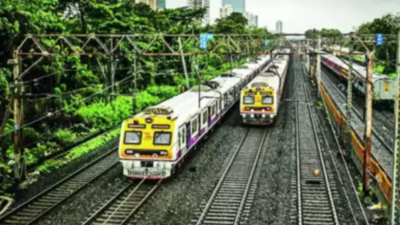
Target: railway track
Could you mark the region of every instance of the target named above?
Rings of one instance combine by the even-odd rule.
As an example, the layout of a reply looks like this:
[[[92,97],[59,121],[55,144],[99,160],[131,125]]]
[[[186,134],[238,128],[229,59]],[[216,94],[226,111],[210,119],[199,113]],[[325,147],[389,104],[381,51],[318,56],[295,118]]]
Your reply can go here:
[[[378,139],[385,148],[388,151],[392,154],[393,154],[393,150],[392,147],[389,147],[393,144],[392,143],[388,144],[384,139],[376,130],[380,130],[374,125],[373,124],[372,131],[373,135]],[[322,72],[321,75],[321,79],[323,76],[323,80],[332,88],[346,101],[347,97],[343,93],[333,82],[328,76],[328,75]],[[361,121],[362,121],[363,116],[361,112],[353,105],[353,114],[354,112]]]
[[[82,168],[73,173],[24,203],[0,217],[0,225],[13,224],[33,224],[52,210],[77,193],[87,186],[89,184],[118,164],[118,158],[115,147],[113,149],[104,154]]]
[[[311,98],[310,94],[307,90],[307,82],[303,73],[296,68],[294,73],[296,78],[298,87],[296,96],[295,111],[296,124],[295,128],[296,144],[296,179],[292,181],[292,185],[296,198],[296,216],[292,217],[292,224],[339,224],[337,214],[334,203],[334,192],[337,194],[336,190],[331,187],[336,187],[331,182],[324,162],[323,153],[320,144],[316,124],[314,120],[317,116],[311,108]],[[314,175],[316,170],[320,170],[320,175]],[[311,129],[313,132],[306,132]]]
[[[135,185],[134,181],[130,183],[108,201],[99,209],[83,222],[82,225],[89,225],[112,224],[127,224],[132,217],[139,209],[150,197],[161,184],[161,180],[154,184],[144,184],[145,180],[143,180]]]
[[[219,180],[211,196],[208,201],[201,204],[201,208],[196,214],[196,219],[193,219],[190,224],[196,225],[205,224],[238,224],[246,220],[250,212],[250,208],[252,204],[260,175],[260,169],[262,162],[260,159],[265,151],[263,147],[269,136],[268,129],[250,129],[244,136],[235,151]]]

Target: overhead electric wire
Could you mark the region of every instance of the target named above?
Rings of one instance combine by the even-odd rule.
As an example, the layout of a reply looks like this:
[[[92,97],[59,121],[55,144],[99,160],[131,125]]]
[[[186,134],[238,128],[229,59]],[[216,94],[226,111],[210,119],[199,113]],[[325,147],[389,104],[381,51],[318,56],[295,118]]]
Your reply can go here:
[[[82,99],[67,106],[53,112],[48,112],[47,115],[43,116],[39,118],[24,124],[24,125],[19,128],[20,129],[24,128],[41,121],[54,115],[79,103],[86,101],[89,99],[90,99],[97,95],[102,93],[106,90],[107,90],[116,85],[120,83],[126,82],[129,78],[136,76],[136,74],[131,74],[133,75],[128,76],[121,80],[116,82],[113,84],[108,86],[97,92]],[[6,135],[10,134],[16,130],[17,129],[13,129],[0,135],[0,137],[6,136]],[[214,69],[222,68],[224,66],[222,65],[219,66]],[[194,73],[187,73],[190,74],[197,74],[193,72]],[[139,72],[144,72],[143,70]],[[164,71],[168,71],[170,70],[166,70]]]

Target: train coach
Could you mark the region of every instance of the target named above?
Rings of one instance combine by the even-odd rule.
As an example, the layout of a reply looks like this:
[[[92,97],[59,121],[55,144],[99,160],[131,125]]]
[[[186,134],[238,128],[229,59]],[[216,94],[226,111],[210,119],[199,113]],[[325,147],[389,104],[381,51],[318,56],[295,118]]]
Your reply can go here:
[[[390,103],[394,100],[395,92],[395,80],[385,75],[373,72],[372,78],[373,90],[373,99],[374,103]],[[349,71],[349,67],[346,60],[342,60],[335,56],[328,54],[323,54],[321,57],[321,63],[334,72],[335,75],[342,79],[347,79]],[[365,95],[366,86],[366,78],[367,72],[366,67],[353,63],[353,70],[355,71],[354,76],[356,76],[356,81],[353,85],[359,94]]]
[[[222,75],[204,83],[196,86],[185,92],[155,106],[146,108],[144,111],[126,120],[122,123],[119,147],[119,157],[123,167],[123,174],[131,178],[148,179],[162,179],[171,176],[175,171],[175,167],[183,163],[183,159],[196,145],[203,137],[209,133],[212,129],[224,116],[239,98],[241,88],[247,84],[251,79],[247,78],[254,76],[257,71],[260,71],[266,67],[270,60],[270,56],[262,56],[255,62],[246,63],[243,68],[236,69]]]
[[[279,55],[269,64],[268,68],[254,78],[241,92],[240,111],[244,124],[261,125],[267,125],[272,124],[278,113],[279,105],[284,85],[289,64],[289,55]],[[284,49],[282,53],[290,53],[290,49]]]

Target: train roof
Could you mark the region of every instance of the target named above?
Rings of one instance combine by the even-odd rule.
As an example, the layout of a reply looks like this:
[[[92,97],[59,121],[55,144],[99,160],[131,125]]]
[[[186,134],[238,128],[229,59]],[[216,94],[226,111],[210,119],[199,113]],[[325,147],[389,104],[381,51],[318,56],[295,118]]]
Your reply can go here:
[[[326,58],[344,68],[349,69],[349,66],[345,63],[349,63],[347,60],[341,59],[337,57],[330,54],[325,54],[321,56],[324,58]],[[361,75],[365,80],[367,72],[366,67],[353,63],[353,69],[358,72],[357,75],[359,76]],[[375,72],[373,72],[373,80],[382,79],[388,79],[395,80],[383,74]]]
[[[199,97],[201,97],[200,104],[200,108],[203,109],[217,99],[221,97],[221,93],[225,93],[231,88],[240,83],[242,75],[244,77],[249,74],[239,74],[239,73],[234,76],[223,76],[223,75],[216,77],[208,82],[212,87],[208,85],[204,84],[194,86],[189,90],[163,102],[155,106],[149,107],[144,110],[145,111],[140,113],[136,116],[143,116],[150,112],[154,109],[155,112],[159,109],[164,110],[165,113],[162,115],[169,116],[172,118],[177,118],[178,121],[185,121],[192,117],[200,111],[199,106]],[[269,58],[267,57],[258,61],[257,65],[261,66],[263,63],[267,62]],[[229,71],[223,74],[231,73]],[[200,87],[200,93],[198,92]],[[216,84],[219,85],[212,86]]]
[[[264,82],[269,86],[276,90],[279,88],[280,77],[283,73],[288,63],[288,56],[284,55],[278,55],[273,61],[264,71],[253,79],[246,87],[253,87],[251,86],[255,83]]]

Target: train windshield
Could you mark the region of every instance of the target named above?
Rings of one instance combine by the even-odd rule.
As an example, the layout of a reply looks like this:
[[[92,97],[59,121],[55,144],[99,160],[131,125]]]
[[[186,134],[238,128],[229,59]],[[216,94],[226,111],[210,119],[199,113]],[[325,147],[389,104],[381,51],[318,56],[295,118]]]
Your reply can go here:
[[[245,96],[244,99],[244,104],[254,104],[254,97],[252,96]]]
[[[273,102],[273,97],[267,96],[265,97],[263,97],[262,102],[264,104],[272,104]]]
[[[170,145],[171,143],[171,133],[169,132],[155,132],[154,135],[154,145]]]
[[[128,131],[130,132],[125,132],[125,143],[128,144],[140,144],[141,140],[142,133],[139,131]]]

